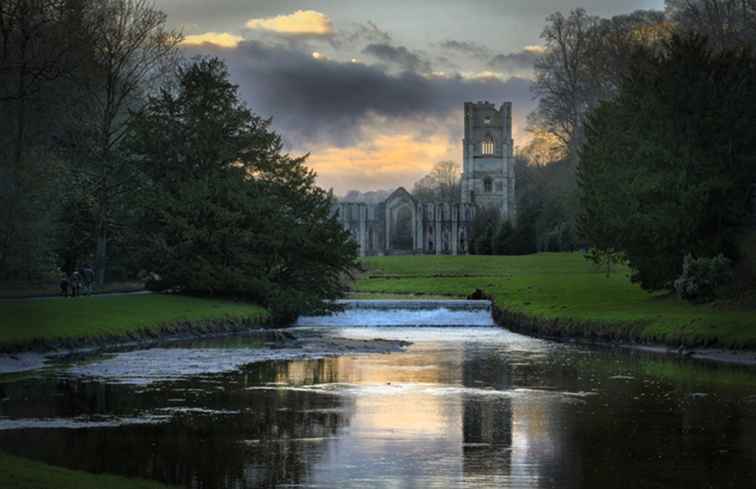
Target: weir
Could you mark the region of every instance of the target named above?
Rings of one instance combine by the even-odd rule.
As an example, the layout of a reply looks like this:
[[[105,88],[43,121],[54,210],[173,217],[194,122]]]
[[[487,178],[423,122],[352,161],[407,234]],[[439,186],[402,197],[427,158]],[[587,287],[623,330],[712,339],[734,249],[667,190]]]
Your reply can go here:
[[[491,302],[483,300],[343,300],[336,302],[344,306],[344,311],[328,316],[305,316],[300,318],[296,324],[298,326],[321,326],[344,327],[356,326],[379,327],[485,327],[494,326],[491,309]]]

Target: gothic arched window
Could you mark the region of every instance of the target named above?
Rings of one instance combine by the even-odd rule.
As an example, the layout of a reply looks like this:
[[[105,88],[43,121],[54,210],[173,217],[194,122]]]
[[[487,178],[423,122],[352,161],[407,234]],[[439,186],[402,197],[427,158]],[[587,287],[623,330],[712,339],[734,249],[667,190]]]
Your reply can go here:
[[[492,192],[492,188],[493,184],[492,180],[489,176],[484,179],[484,190],[487,194],[488,193]]]
[[[490,136],[486,136],[481,142],[481,153],[484,155],[493,155],[495,146],[493,138]]]

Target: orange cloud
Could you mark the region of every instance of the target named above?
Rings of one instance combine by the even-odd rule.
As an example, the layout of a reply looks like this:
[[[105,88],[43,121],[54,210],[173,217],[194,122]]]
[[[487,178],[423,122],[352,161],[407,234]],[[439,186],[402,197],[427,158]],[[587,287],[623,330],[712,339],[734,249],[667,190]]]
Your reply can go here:
[[[333,188],[336,194],[341,195],[352,189],[366,190],[389,189],[402,186],[410,190],[414,183],[427,173],[436,162],[449,159],[460,160],[462,156],[456,154],[462,149],[452,146],[446,134],[433,134],[425,136],[414,134],[379,134],[363,143],[344,148],[328,147],[313,150],[306,164],[318,173],[318,184],[324,188]]]
[[[206,32],[208,33],[193,35],[187,35],[182,42],[182,44],[189,45],[195,45],[210,44],[225,48],[234,48],[238,46],[240,42],[245,39],[242,37],[228,33]]]
[[[545,46],[539,45],[527,45],[529,46],[525,46],[523,50],[530,53],[537,54],[541,54],[545,53],[546,49]]]
[[[389,190],[402,186],[411,191],[415,182],[427,174],[437,162],[447,160],[462,163],[463,111],[455,111],[446,117],[400,122],[380,117],[374,117],[363,127],[360,138],[354,145],[346,147],[329,146],[311,147],[306,149],[310,154],[306,164],[318,173],[318,185],[326,189],[333,188],[336,195],[344,195],[350,190]],[[532,137],[524,129],[521,115],[515,113],[513,124],[513,135],[516,145],[521,145]],[[449,135],[458,134],[458,139]]]
[[[289,15],[282,15],[273,17],[253,19],[247,21],[246,26],[251,29],[257,29],[275,32],[281,34],[289,35],[312,36],[328,36],[334,33],[333,25],[330,18],[324,14],[313,10],[299,10]]]

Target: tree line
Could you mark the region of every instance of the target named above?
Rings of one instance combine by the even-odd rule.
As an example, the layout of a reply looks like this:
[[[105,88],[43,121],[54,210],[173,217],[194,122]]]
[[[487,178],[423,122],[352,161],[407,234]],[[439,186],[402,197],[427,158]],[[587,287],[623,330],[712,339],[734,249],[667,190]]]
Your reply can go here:
[[[147,0],[0,0],[0,177],[0,281],[44,280],[75,270],[84,263],[93,265],[100,285],[107,279],[133,278],[137,273],[157,288],[209,295],[245,297],[270,307],[279,319],[289,320],[299,312],[322,308],[322,299],[335,298],[344,292],[344,277],[355,267],[356,247],[331,215],[332,197],[314,184],[315,175],[304,166],[305,158],[283,153],[281,139],[270,127],[271,121],[257,116],[242,102],[223,62],[212,58],[183,60],[178,49],[182,35],[166,27],[166,17]]]
[[[502,220],[496,212],[480,211],[473,225],[473,254],[516,254],[583,249],[589,258],[610,270],[613,264],[625,262],[632,268],[632,279],[649,291],[677,289],[681,296],[694,300],[711,300],[724,283],[742,291],[753,287],[756,256],[750,224],[756,219],[756,156],[752,134],[756,129],[754,50],[756,46],[756,0],[667,0],[665,12],[648,10],[603,19],[580,9],[549,16],[542,33],[544,48],[535,65],[533,92],[539,103],[527,119],[531,140],[516,151],[517,223]],[[450,164],[439,164],[413,188],[416,197],[436,200],[458,193],[458,167],[453,179]]]
[[[749,224],[753,219],[753,184],[756,180],[756,157],[752,135],[756,127],[754,52],[756,37],[756,3],[752,0],[667,0],[666,12],[642,11],[609,19],[598,18],[580,9],[550,16],[543,34],[546,50],[536,65],[535,91],[540,102],[529,120],[531,130],[552,142],[550,148],[560,154],[553,172],[566,168],[561,212],[564,224],[580,243],[591,248],[590,258],[603,263],[625,261],[631,266],[633,279],[647,290],[676,290],[693,301],[711,299],[719,285],[735,280],[737,287],[748,289],[753,285],[753,250],[748,246]],[[542,216],[554,194],[543,197],[535,207]]]

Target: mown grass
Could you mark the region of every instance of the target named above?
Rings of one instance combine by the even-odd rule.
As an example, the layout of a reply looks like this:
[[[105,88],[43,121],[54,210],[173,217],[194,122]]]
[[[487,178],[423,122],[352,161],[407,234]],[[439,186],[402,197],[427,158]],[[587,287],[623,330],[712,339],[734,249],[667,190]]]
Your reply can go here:
[[[172,295],[148,294],[99,297],[95,296],[64,299],[18,300],[0,302],[0,346],[21,344],[35,340],[47,340],[118,335],[124,335],[142,330],[155,330],[181,321],[232,318],[247,318],[265,320],[268,316],[267,310],[252,304]]]
[[[499,306],[512,312],[543,319],[558,319],[573,329],[569,333],[619,337],[671,344],[702,345],[717,345],[730,348],[756,348],[756,311],[751,307],[724,305],[691,305],[669,294],[649,294],[628,281],[628,270],[620,266],[608,278],[603,271],[584,259],[581,253],[547,253],[520,257],[506,256],[460,256],[369,257],[363,260],[368,270],[354,285],[354,292],[376,294],[426,294],[463,297],[479,288],[492,295]]]
[[[17,457],[0,452],[0,489],[132,489],[167,489],[171,487],[155,482],[108,475],[98,475],[61,468]]]

